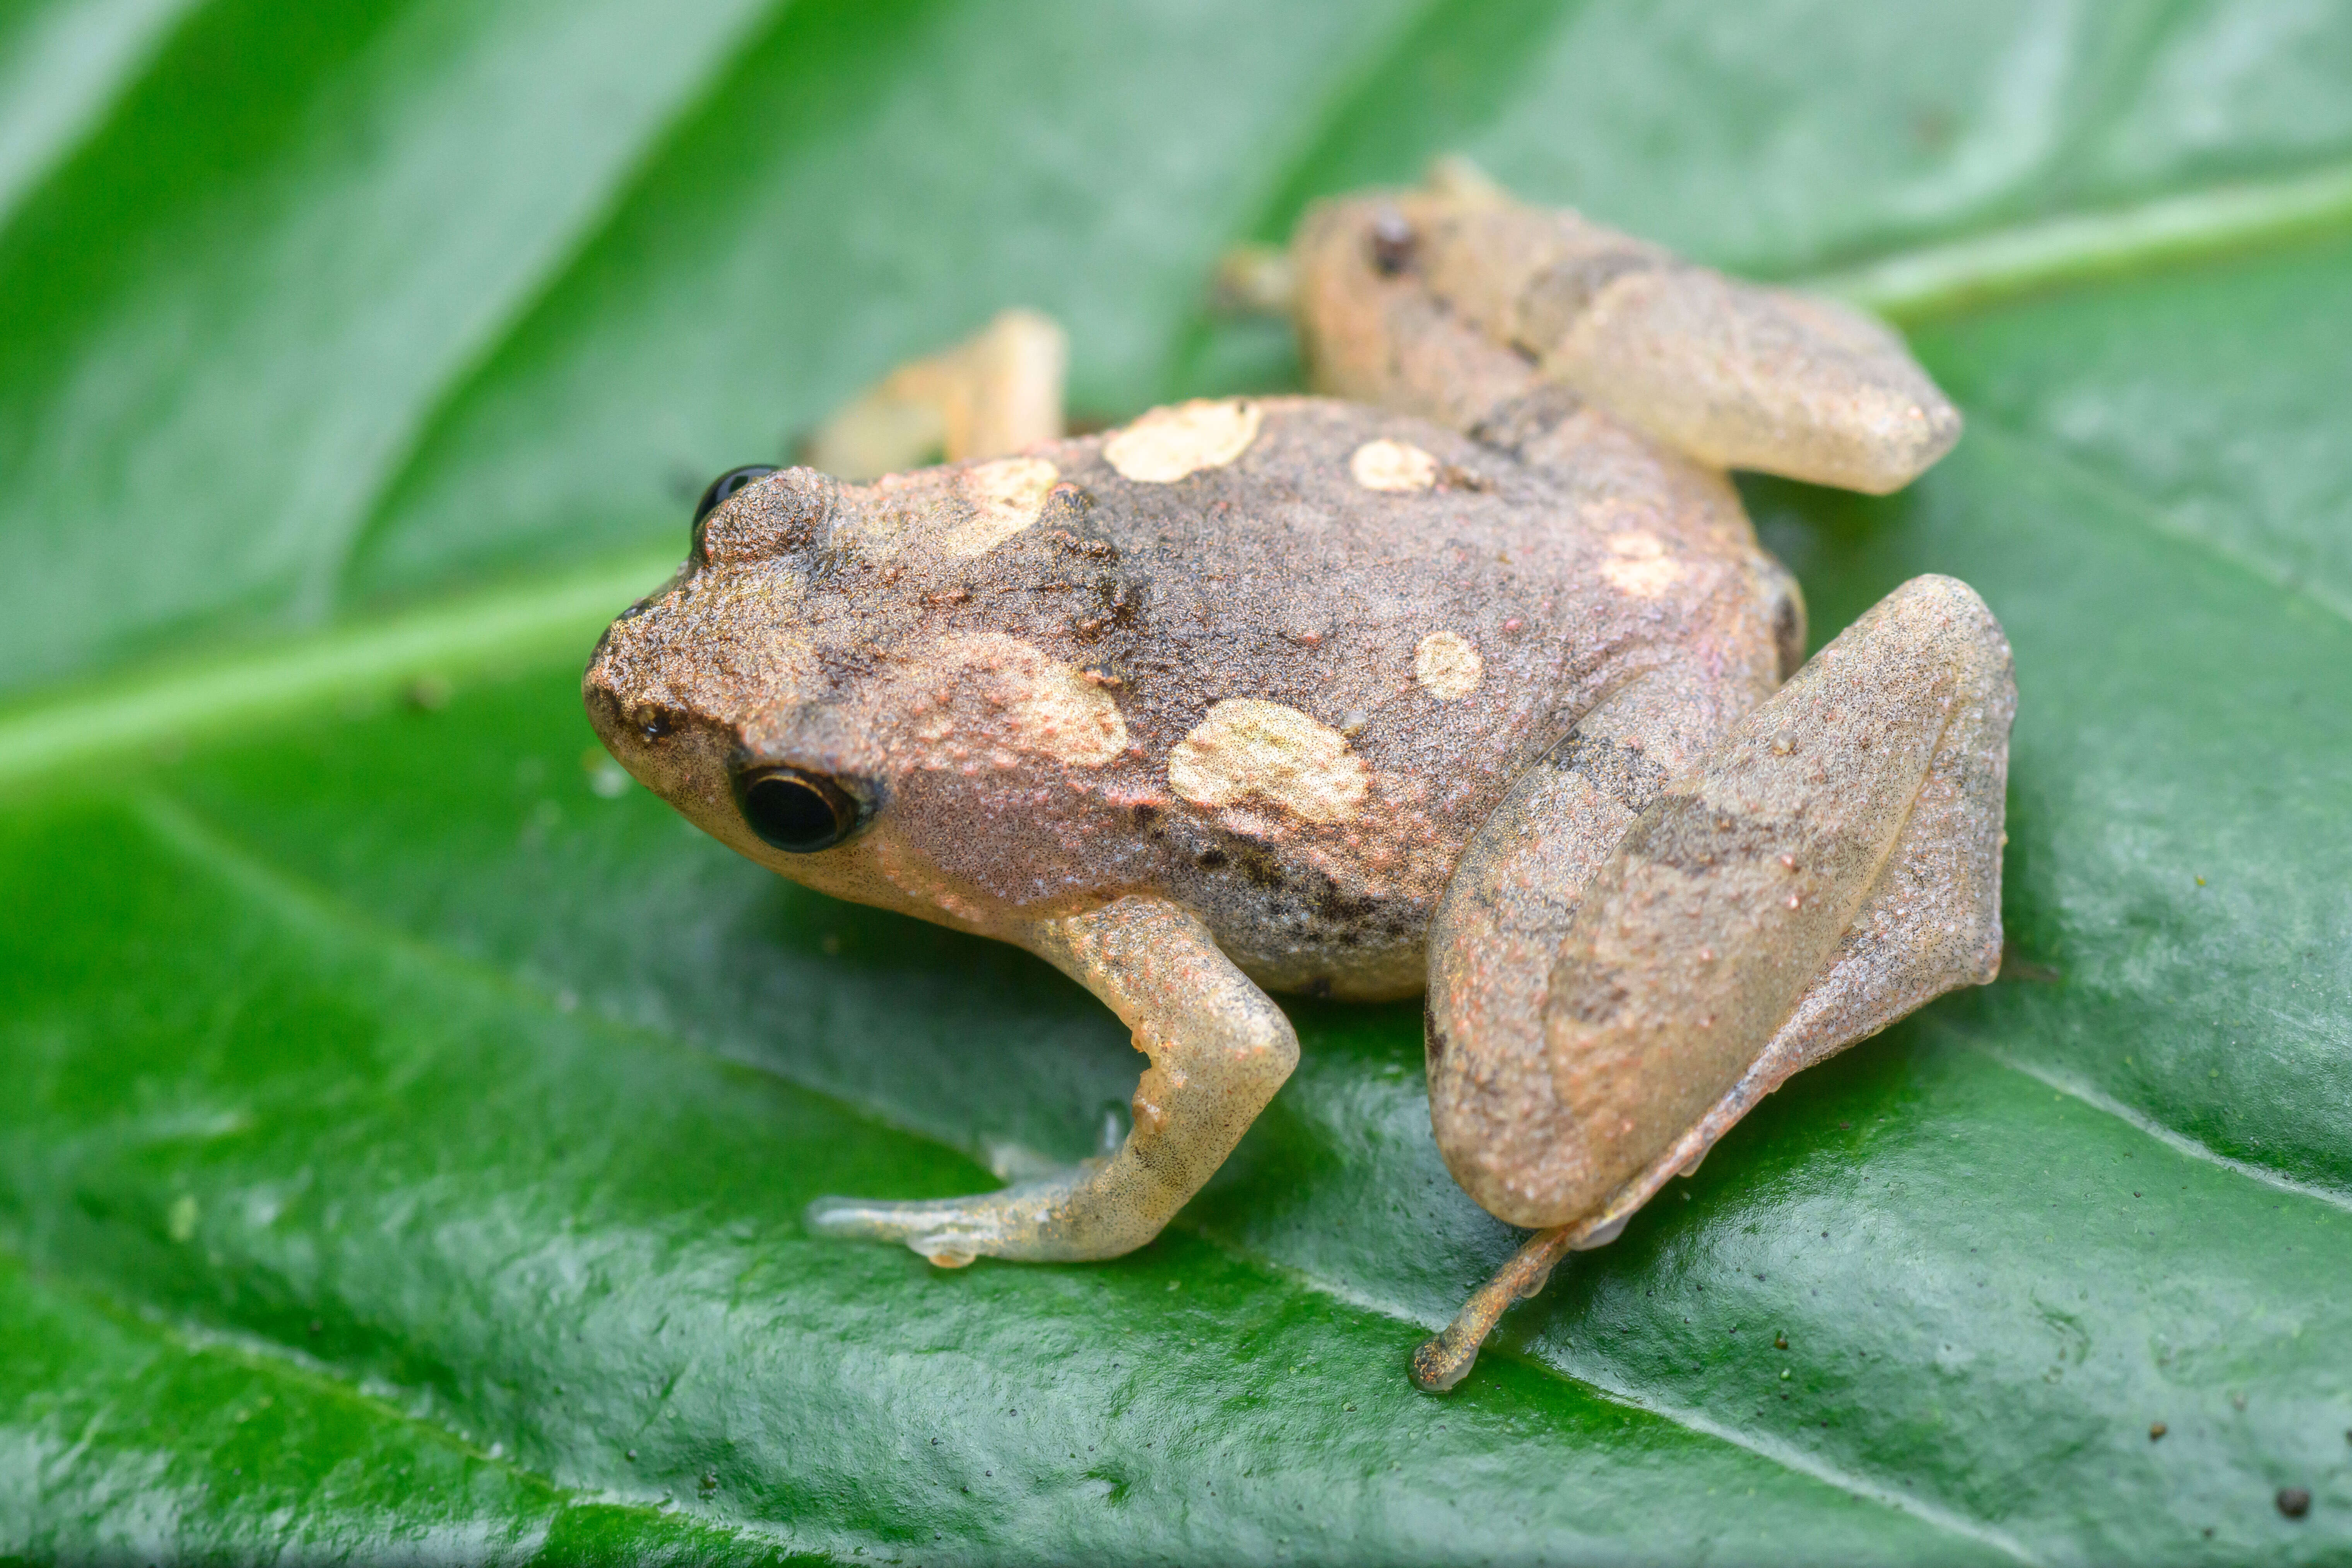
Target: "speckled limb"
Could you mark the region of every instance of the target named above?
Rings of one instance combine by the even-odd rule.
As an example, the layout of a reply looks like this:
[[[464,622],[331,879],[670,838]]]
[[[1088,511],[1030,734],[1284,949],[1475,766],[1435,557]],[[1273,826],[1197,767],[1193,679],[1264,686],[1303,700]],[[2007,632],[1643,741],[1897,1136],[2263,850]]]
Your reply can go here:
[[[1601,404],[1668,444],[1716,467],[1769,472],[1869,493],[1899,489],[1948,451],[1960,436],[1961,418],[1888,329],[1837,301],[1742,282],[1702,268],[1675,264],[1628,272],[1611,280],[1539,353],[1547,376]]]
[[[863,480],[934,462],[1004,457],[1063,434],[1066,339],[1058,324],[1036,311],[1014,309],[1002,311],[984,330],[959,345],[900,366],[830,417],[809,440],[804,458],[811,466],[843,479]]]
[[[1673,1173],[1692,1172],[1718,1138],[1791,1074],[1872,1034],[1946,990],[1991,980],[1999,963],[2000,845],[2008,737],[2016,700],[2010,650],[1995,619],[1965,584],[1932,575],[1906,583],[1842,635],[1643,811],[1575,906],[1541,1000],[1541,1068],[1526,1030],[1448,1043],[1453,1075],[1504,1095],[1432,1100],[1441,1150],[1465,1186],[1499,1217],[1545,1228],[1414,1362],[1415,1380],[1429,1388],[1457,1383],[1503,1307],[1539,1284],[1562,1252],[1606,1243]],[[1476,1142],[1490,1123],[1542,1118],[1543,1158],[1534,1167],[1497,1173],[1483,1167]],[[1460,1064],[1498,1044],[1517,1060]],[[1433,953],[1433,988],[1449,954]]]
[[[1456,167],[1438,171],[1424,189],[1343,198],[1314,208],[1292,242],[1301,334],[1319,389],[1422,413],[1466,428],[1458,406],[1496,392],[1516,375],[1538,375],[1681,452],[1716,468],[1750,469],[1878,494],[1902,488],[1952,447],[1961,418],[1889,329],[1832,300],[1738,281],[1569,212],[1522,205]]]
[[[1297,1036],[1280,1009],[1223,955],[1198,919],[1166,900],[1130,896],[1097,910],[1034,927],[1025,944],[1087,986],[1133,1029],[1135,1044],[1150,1060],[1133,1098],[1133,1127],[1114,1153],[993,1194],[900,1204],[820,1198],[809,1210],[810,1228],[827,1235],[901,1241],[936,1264],[954,1267],[982,1256],[1036,1260],[1097,1259],[1119,1256],[1150,1241],[1219,1166],[1297,1064]]]
[[[1426,1046],[1433,1123],[1451,1171],[1473,1198],[1495,1214],[1514,1218],[1528,1195],[1553,1184],[1552,1164],[1568,1156],[1556,1130],[1577,1112],[1560,1100],[1545,1049],[1543,1007],[1549,976],[1589,884],[1673,776],[1700,762],[1734,718],[1696,699],[1698,685],[1672,667],[1646,672],[1598,704],[1523,774],[1466,847],[1433,920],[1428,952]]]

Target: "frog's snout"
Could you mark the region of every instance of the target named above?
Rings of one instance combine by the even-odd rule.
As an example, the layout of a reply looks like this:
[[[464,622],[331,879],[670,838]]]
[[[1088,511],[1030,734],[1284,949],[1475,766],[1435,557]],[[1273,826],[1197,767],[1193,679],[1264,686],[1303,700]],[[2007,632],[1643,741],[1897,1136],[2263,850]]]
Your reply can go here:
[[[600,666],[605,661],[615,629],[621,622],[633,618],[644,611],[646,602],[641,600],[625,610],[602,631],[591,653],[583,680],[594,675]]]
[[[633,705],[625,694],[631,683],[631,661],[627,657],[625,616],[605,628],[583,674],[582,697],[590,722],[611,753],[626,763],[633,743],[656,741],[677,727],[674,716],[641,701]]]
[[[599,640],[583,674],[582,690],[583,701],[593,728],[610,751],[625,722],[624,705],[614,682],[611,657],[612,627],[608,627]]]

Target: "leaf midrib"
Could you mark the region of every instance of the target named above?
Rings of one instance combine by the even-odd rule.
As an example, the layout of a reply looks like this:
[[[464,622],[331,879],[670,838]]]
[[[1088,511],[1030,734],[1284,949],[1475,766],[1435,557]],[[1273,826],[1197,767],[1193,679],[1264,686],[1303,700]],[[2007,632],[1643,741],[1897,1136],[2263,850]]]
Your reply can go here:
[[[102,758],[178,744],[341,701],[380,698],[421,677],[512,671],[571,641],[582,647],[617,606],[654,585],[676,563],[667,552],[630,551],[562,575],[489,590],[428,596],[393,615],[358,619],[252,649],[163,663],[38,696],[0,711],[0,795]],[[2215,186],[2100,215],[2071,215],[1892,254],[1876,263],[1809,282],[1917,322],[2020,293],[2079,283],[2143,265],[2169,265],[2303,237],[2320,229],[2352,226],[2352,161],[2265,184]],[[2170,540],[2199,545],[2276,592],[2301,596],[2338,618],[2352,619],[2352,610],[2200,531],[2173,526],[2155,501],[2034,440],[2030,433],[1993,426],[2004,437],[2129,500],[2134,512]],[[2183,213],[2204,213],[2210,221],[2193,244],[2179,220]]]
[[[337,701],[388,696],[425,677],[450,679],[523,668],[565,650],[583,655],[594,633],[622,606],[656,585],[677,566],[673,553],[636,552],[576,572],[488,591],[428,599],[397,615],[350,623],[249,651],[180,662],[97,682],[0,713],[0,792],[36,785],[84,762],[187,743]]]

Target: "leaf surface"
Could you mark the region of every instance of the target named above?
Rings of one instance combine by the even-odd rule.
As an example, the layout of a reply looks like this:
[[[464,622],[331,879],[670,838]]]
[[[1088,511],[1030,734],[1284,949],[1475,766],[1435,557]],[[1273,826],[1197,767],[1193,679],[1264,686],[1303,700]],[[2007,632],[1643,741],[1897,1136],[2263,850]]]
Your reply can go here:
[[[2352,26],[2340,8],[2274,3],[1895,9],[1840,4],[1212,7],[907,5],[268,7],[120,3],[0,13],[0,560],[31,592],[0,630],[0,1551],[437,1558],[1878,1561],[2334,1561],[2352,1541]],[[1414,1394],[1402,1358],[1516,1241],[1452,1185],[1429,1139],[1416,1008],[1295,1004],[1307,1059],[1227,1168],[1159,1244],[1113,1265],[933,1271],[909,1255],[804,1237],[808,1197],[968,1192],[1019,1159],[1079,1155],[1139,1061],[1108,1013],[1026,956],[800,892],[728,854],[609,772],[578,710],[575,669],[610,597],[658,578],[708,471],[766,456],[881,369],[1018,301],[1071,325],[1077,405],[1116,418],[1175,394],[1278,384],[1297,371],[1279,335],[1205,314],[1202,280],[1226,244],[1282,234],[1305,203],[1461,149],[1519,188],[1764,276],[1822,275],[1896,312],[1970,423],[1959,450],[1907,493],[1876,501],[1743,480],[1759,528],[1804,580],[1819,641],[1914,573],[1964,576],[2004,620],[2020,669],[2001,983],[1944,1001],[1780,1092],[1605,1250],[1575,1258],[1449,1399]]]

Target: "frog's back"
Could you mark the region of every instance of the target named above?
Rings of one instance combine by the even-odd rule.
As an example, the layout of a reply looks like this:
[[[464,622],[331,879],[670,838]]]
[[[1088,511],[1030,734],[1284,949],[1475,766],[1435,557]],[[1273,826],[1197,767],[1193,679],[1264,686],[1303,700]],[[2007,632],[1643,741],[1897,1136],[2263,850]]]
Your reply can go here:
[[[1050,463],[1053,486],[1032,522],[975,554],[899,554],[894,600],[924,605],[921,640],[1012,630],[1097,683],[1117,701],[1129,745],[1068,801],[1041,799],[1022,853],[1048,858],[1055,837],[1105,879],[1158,886],[1196,910],[1243,966],[1275,986],[1373,995],[1418,988],[1426,920],[1465,841],[1522,771],[1584,710],[1638,668],[1684,664],[1742,710],[1771,684],[1770,572],[1727,483],[1573,405],[1528,411],[1521,427],[1478,441],[1412,416],[1327,399],[1285,398],[1165,409],[1124,431],[1056,443],[1010,463]],[[1011,875],[983,842],[944,837],[932,850],[945,868],[985,886]],[[912,493],[952,470],[900,480]]]

